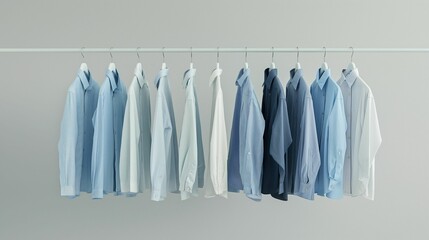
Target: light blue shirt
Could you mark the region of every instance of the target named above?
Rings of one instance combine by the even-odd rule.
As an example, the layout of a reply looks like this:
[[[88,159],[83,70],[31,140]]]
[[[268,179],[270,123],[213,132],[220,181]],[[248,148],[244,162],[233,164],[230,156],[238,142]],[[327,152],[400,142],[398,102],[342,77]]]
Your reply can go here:
[[[250,70],[242,68],[240,71],[236,81],[237,91],[234,112],[233,123],[231,131],[231,137],[228,158],[228,191],[233,192],[237,192],[243,190],[247,197],[258,202],[262,197],[261,190],[263,152],[263,137],[265,126],[265,122],[255,93],[251,82],[249,78]]]
[[[321,164],[316,181],[315,190],[318,195],[326,196],[330,198],[341,198],[343,195],[343,167],[346,148],[346,135],[347,125],[344,107],[343,97],[339,87],[331,78],[329,69],[325,70],[319,69],[315,80],[311,86],[311,93],[313,100],[314,111],[316,123],[317,134],[321,160]]]
[[[151,199],[154,201],[160,201],[165,199],[167,195],[167,192],[179,193],[178,153],[178,148],[176,126],[172,100],[167,75],[168,77],[168,69],[161,69],[156,77],[154,82],[158,90],[157,94],[152,133],[151,155],[150,159],[151,177],[152,188]]]
[[[183,85],[186,90],[186,98],[185,107],[182,125],[182,130],[180,138],[179,151],[179,175],[181,196],[182,200],[188,199],[192,195],[197,196],[198,187],[202,188],[204,184],[204,176],[205,166],[200,117],[197,96],[194,85],[194,81],[196,70],[195,68],[190,68],[185,72],[183,80]]]
[[[290,79],[286,88],[286,98],[288,109],[288,113],[291,132],[294,140],[288,150],[288,168],[289,172],[288,191],[296,195],[310,200],[314,200],[314,187],[320,164],[320,159],[318,142],[315,121],[312,98],[308,86],[303,78],[302,69],[292,69],[290,72]]]
[[[97,105],[99,89],[99,85],[93,80],[89,71],[87,73],[79,70],[78,75],[68,89],[61,127],[60,139],[58,144],[59,156],[61,195],[73,198],[80,195],[80,191],[91,192],[91,155],[93,139],[93,131],[92,118]]]
[[[92,197],[96,199],[103,198],[103,194],[115,192],[117,194],[121,193],[119,174],[119,161],[121,144],[123,121],[127,96],[126,88],[121,79],[117,70],[113,71],[108,70],[106,74],[106,78],[100,89],[98,104],[93,118],[94,128],[94,135],[92,157]]]

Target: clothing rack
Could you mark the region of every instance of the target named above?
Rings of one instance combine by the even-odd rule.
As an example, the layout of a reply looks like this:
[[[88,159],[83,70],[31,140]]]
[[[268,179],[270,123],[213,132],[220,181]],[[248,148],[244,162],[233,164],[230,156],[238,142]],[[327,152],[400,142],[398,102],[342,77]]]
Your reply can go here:
[[[0,48],[0,53],[192,53],[235,53],[239,52],[254,53],[304,53],[302,52],[310,53],[317,53],[321,52],[326,54],[328,52],[346,52],[350,53],[355,52],[373,52],[396,53],[405,52],[422,53],[429,52],[429,48],[355,48],[351,47],[345,48],[328,48],[324,47],[320,48],[301,48],[297,47],[293,48],[279,48],[275,47],[265,48],[249,48],[245,47],[237,48],[222,48],[218,47],[212,48],[167,48],[163,47],[159,48],[118,48],[114,47],[108,48],[87,48],[84,47],[80,48]]]

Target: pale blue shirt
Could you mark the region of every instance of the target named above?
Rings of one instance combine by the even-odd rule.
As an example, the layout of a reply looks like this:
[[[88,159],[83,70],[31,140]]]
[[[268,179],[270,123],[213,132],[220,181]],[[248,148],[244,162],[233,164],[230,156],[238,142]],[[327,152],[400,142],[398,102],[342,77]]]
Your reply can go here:
[[[117,70],[113,71],[108,70],[106,74],[106,78],[100,89],[98,104],[93,118],[94,128],[94,135],[92,157],[92,197],[96,199],[103,198],[103,194],[115,192],[117,194],[121,193],[119,174],[119,161],[121,144],[123,121],[127,96],[126,88],[121,79]]]
[[[157,94],[153,125],[150,163],[151,173],[151,180],[152,188],[151,199],[155,201],[160,201],[165,199],[167,195],[167,192],[178,193],[179,191],[178,155],[178,148],[176,126],[172,100],[167,75],[168,77],[168,69],[161,69],[156,77],[154,82],[158,90]]]
[[[195,68],[190,68],[185,72],[183,80],[183,85],[186,90],[186,96],[185,107],[182,125],[182,130],[180,138],[179,151],[179,175],[181,196],[182,200],[188,199],[192,195],[197,196],[197,189],[203,187],[204,183],[204,177],[205,165],[200,116],[197,95],[195,90],[194,81],[196,70]]]
[[[228,191],[233,192],[237,192],[243,190],[247,197],[258,202],[262,198],[261,191],[263,153],[263,137],[265,126],[265,122],[255,93],[251,82],[249,78],[250,70],[242,68],[240,71],[236,81],[237,89],[232,129],[231,130],[231,137],[228,158]]]
[[[331,78],[329,69],[325,70],[319,69],[315,80],[311,86],[311,93],[313,100],[314,111],[316,123],[317,134],[321,160],[321,164],[316,181],[315,190],[318,195],[326,196],[330,198],[341,198],[343,195],[343,167],[346,148],[346,135],[347,125],[344,107],[344,103],[342,93],[339,87]]]
[[[84,72],[80,69],[77,76],[68,89],[61,127],[60,139],[58,144],[59,156],[61,195],[73,198],[80,195],[80,191],[91,192],[91,155],[93,139],[93,131],[92,118],[97,105],[99,86],[92,78],[90,72]]]

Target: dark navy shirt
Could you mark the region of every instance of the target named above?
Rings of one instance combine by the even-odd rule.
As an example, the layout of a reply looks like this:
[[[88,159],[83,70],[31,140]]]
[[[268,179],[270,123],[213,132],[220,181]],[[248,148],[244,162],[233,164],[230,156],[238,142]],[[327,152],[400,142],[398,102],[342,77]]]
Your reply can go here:
[[[287,200],[287,151],[292,141],[289,123],[286,99],[284,91],[280,81],[277,76],[277,69],[271,69],[267,68],[264,72],[264,76],[262,108],[262,112],[265,120],[264,143],[263,173],[262,184],[262,193],[266,194],[270,194],[275,198],[282,200]]]

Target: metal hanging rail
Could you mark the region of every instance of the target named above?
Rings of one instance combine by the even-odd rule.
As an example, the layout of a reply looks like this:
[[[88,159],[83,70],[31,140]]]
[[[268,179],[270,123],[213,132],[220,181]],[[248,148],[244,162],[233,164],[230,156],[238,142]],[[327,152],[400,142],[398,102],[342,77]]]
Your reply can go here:
[[[429,52],[429,48],[354,48],[350,47],[346,48],[296,48],[279,48],[275,47],[265,48],[249,48],[245,47],[239,48],[221,48],[217,47],[213,48],[167,48],[163,47],[159,48],[118,48],[114,47],[108,48],[87,48],[82,48],[0,48],[0,53],[137,53],[135,52],[144,53],[187,53],[191,52],[196,53],[238,53],[236,52],[259,53],[279,52],[288,53],[305,52],[310,53],[331,52],[374,52],[395,53],[408,52],[412,53]]]

